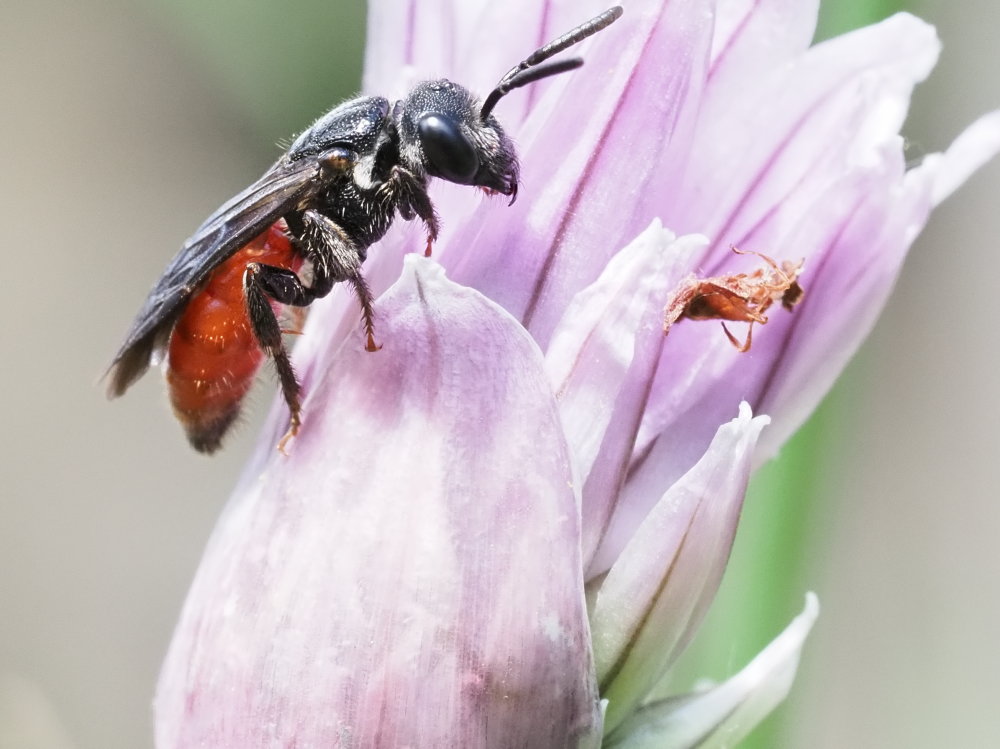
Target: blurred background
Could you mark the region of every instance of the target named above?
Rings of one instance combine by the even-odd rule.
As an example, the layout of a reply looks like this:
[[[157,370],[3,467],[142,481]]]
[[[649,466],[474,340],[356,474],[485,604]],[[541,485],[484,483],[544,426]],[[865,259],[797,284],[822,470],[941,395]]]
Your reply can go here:
[[[0,749],[139,749],[152,746],[150,705],[156,674],[204,543],[254,441],[255,428],[272,397],[270,382],[261,388],[247,421],[218,456],[206,460],[189,449],[167,407],[160,378],[147,377],[123,400],[108,404],[97,381],[144,295],[178,245],[213,207],[255,178],[280,152],[277,145],[359,86],[364,24],[363,1],[303,0],[291,4],[146,0],[9,0],[0,7],[0,191],[5,319],[0,328],[0,400]],[[724,589],[684,668],[720,679],[741,667],[801,609],[804,590],[817,590],[823,607],[791,698],[744,744],[756,747],[983,747],[1000,745],[1000,553],[1000,388],[991,289],[1000,274],[998,259],[1000,163],[993,163],[939,210],[916,245],[879,327],[816,416],[755,482]],[[1000,105],[1000,62],[994,39],[1000,12],[995,0],[830,0],[824,4],[820,37],[878,20],[903,7],[936,24],[945,45],[941,62],[930,81],[918,89],[906,132],[914,157],[944,148],[977,115]]]

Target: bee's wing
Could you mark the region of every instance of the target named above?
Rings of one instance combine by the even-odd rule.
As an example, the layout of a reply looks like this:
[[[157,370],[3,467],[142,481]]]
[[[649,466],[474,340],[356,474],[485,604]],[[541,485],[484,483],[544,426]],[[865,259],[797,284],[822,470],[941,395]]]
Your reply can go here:
[[[318,164],[312,159],[290,162],[284,156],[256,182],[226,203],[210,216],[186,242],[151,290],[107,372],[109,397],[118,397],[147,370],[154,350],[162,344],[187,301],[216,267],[279,219],[316,193],[321,186]]]

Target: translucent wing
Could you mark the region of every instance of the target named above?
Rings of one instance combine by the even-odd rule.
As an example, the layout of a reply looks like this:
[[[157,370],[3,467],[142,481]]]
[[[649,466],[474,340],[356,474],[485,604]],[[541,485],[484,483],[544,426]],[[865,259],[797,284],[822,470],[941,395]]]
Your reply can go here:
[[[111,397],[119,396],[147,370],[154,350],[162,344],[187,301],[216,267],[277,220],[314,196],[322,186],[319,165],[312,159],[293,161],[284,156],[257,181],[223,205],[188,239],[152,289],[108,370],[108,392]]]

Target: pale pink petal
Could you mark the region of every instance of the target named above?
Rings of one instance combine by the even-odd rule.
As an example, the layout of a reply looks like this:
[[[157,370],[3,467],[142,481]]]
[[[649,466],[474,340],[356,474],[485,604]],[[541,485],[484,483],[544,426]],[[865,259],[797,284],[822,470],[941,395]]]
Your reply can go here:
[[[577,0],[570,2],[555,0],[535,0],[527,6],[515,7],[509,3],[476,1],[468,6],[463,2],[452,3],[458,20],[455,65],[449,71],[455,80],[484,95],[490,91],[504,73],[538,48],[605,10],[612,4],[606,0]],[[497,114],[510,133],[517,134],[524,119],[540,99],[567,86],[576,86],[580,81],[581,71],[534,85],[505,99]],[[587,61],[591,56],[594,41],[575,46],[561,56],[581,56]]]
[[[925,165],[930,161],[943,160],[942,164],[929,167],[936,170],[932,192],[932,202],[935,207],[945,200],[975,172],[1000,152],[1000,109],[982,116],[967,128],[952,144],[944,155],[932,155],[925,159]]]
[[[156,701],[157,745],[163,749],[352,746],[572,747],[592,745],[601,732],[580,569],[578,503],[571,484],[571,465],[556,406],[537,346],[509,315],[473,290],[456,286],[430,261],[411,256],[401,280],[378,304],[382,351],[367,353],[359,340],[348,340],[324,371],[315,373],[302,430],[286,457],[278,454],[231,499],[205,554],[164,667]]]
[[[770,458],[811,413],[872,328],[890,293],[909,247],[924,226],[936,201],[946,196],[975,169],[1000,152],[1000,116],[990,115],[971,126],[945,154],[929,156],[921,166],[893,180],[896,184],[868,192],[817,262],[811,290],[780,337],[783,354],[772,366],[754,402],[774,415],[777,427],[762,440],[759,460]],[[854,263],[843,268],[834,264],[834,258],[840,256]],[[803,226],[805,234],[813,229]]]
[[[667,747],[709,749],[732,749],[787,696],[796,674],[803,646],[819,612],[817,597],[811,593],[807,595],[804,611],[791,622],[787,628],[742,670],[722,684],[703,692],[676,697],[642,707],[603,743],[606,749],[663,749]]]
[[[662,312],[669,291],[683,278],[691,255],[706,244],[704,237],[692,236],[677,239],[656,221],[612,259],[599,279],[574,297],[555,331],[546,354],[546,364],[559,403],[563,424],[583,489],[583,558],[586,566],[604,532],[627,467],[652,378],[663,345]]]
[[[718,0],[716,10],[716,23],[712,46],[710,76],[713,80],[708,92],[706,105],[723,107],[724,103],[719,95],[720,91],[728,95],[736,87],[745,86],[747,80],[754,80],[782,65],[790,58],[806,49],[813,37],[817,20],[819,0]]]
[[[600,585],[590,613],[596,666],[602,697],[609,700],[605,721],[606,730],[611,731],[639,705],[693,635],[717,589],[727,562],[741,509],[757,437],[769,418],[752,418],[748,405],[742,404],[739,417],[721,427],[703,458],[666,492],[625,545]]]
[[[390,88],[396,85],[404,67],[412,62],[415,40],[413,31],[417,0],[385,0],[381,2],[373,0],[367,4],[366,43],[362,89],[370,95],[392,96]]]
[[[457,3],[447,0],[372,0],[368,5],[368,31],[363,88],[367,93],[385,96],[391,99],[402,98],[415,81],[441,77],[446,77],[486,94],[505,72],[539,45],[532,24],[542,25],[542,12],[535,13],[535,18],[526,18],[523,12],[514,12],[504,4],[473,0]],[[491,39],[489,46],[482,44],[483,30],[488,28]],[[587,19],[582,10],[580,21]]]
[[[933,28],[911,16],[902,13],[875,26],[867,27],[816,46],[757,80],[745,78],[718,95],[727,105],[706,110],[691,143],[693,157],[682,190],[664,201],[664,224],[682,232],[698,231],[716,240],[718,262],[730,244],[744,245],[757,225],[801,189],[804,180],[823,186],[857,160],[859,154],[898,132],[914,85],[924,79],[936,61],[939,47]],[[869,103],[866,110],[857,105],[862,97]],[[711,81],[708,92],[720,82]]]

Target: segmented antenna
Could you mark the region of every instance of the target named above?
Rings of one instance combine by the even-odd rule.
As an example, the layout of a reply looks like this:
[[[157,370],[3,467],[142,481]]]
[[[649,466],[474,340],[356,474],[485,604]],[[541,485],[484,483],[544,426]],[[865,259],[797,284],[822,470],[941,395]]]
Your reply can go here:
[[[500,99],[512,90],[541,79],[580,67],[583,63],[582,58],[572,58],[537,67],[546,60],[609,26],[623,14],[622,6],[615,6],[545,45],[534,52],[523,61],[508,71],[501,79],[485,100],[480,113],[481,120],[486,120]]]

